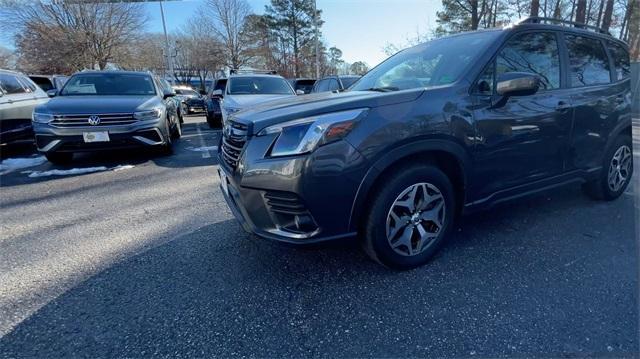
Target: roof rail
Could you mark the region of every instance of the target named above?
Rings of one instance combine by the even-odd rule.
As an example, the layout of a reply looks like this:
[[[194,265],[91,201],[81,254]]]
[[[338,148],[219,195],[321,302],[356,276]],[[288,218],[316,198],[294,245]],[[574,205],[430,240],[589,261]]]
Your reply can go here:
[[[249,74],[253,73],[258,74],[267,74],[276,75],[278,71],[272,70],[256,70],[246,69],[248,70],[240,69],[231,69],[229,74]]]
[[[584,29],[611,36],[609,32],[603,29],[596,26],[584,24],[582,23],[566,20],[554,18],[542,17],[528,17],[517,22],[516,25],[523,24],[553,24]]]

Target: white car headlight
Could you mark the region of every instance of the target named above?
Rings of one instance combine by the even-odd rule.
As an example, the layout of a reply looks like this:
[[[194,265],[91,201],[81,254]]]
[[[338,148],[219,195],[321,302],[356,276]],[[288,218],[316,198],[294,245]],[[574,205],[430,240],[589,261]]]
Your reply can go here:
[[[47,123],[51,122],[54,118],[52,114],[40,113],[36,113],[35,111],[32,115],[32,121],[38,123]]]
[[[343,138],[348,135],[368,109],[355,109],[346,111],[325,114],[286,122],[268,127],[257,133],[260,136],[277,133],[279,134],[269,154],[271,157],[295,155],[307,153],[312,151],[319,146],[336,141]]]
[[[233,114],[240,111],[241,110],[240,108],[230,107],[224,107],[224,111],[228,114]]]
[[[138,120],[144,121],[145,120],[155,120],[160,118],[162,114],[162,109],[160,108],[154,108],[154,109],[143,111],[135,112],[134,114],[134,118]]]

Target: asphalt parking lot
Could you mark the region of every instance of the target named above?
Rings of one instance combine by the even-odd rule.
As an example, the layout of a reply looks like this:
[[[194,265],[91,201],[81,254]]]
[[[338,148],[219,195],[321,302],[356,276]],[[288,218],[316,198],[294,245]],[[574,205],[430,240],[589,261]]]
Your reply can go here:
[[[61,167],[40,161],[30,145],[2,149],[2,158],[27,158],[36,166],[4,169],[0,177],[0,357],[122,357],[141,356],[366,357],[570,356],[635,356],[638,352],[638,247],[636,237],[640,202],[631,187],[617,202],[594,202],[582,194],[579,188],[569,187],[469,216],[460,222],[451,241],[429,265],[407,272],[390,271],[368,260],[354,241],[301,249],[278,245],[247,235],[233,219],[218,189],[215,152],[219,132],[208,129],[203,117],[189,117],[174,155],[165,157],[140,150],[81,156],[71,166]],[[640,123],[635,127],[636,168],[640,168]],[[640,187],[640,176],[635,176],[635,189]]]

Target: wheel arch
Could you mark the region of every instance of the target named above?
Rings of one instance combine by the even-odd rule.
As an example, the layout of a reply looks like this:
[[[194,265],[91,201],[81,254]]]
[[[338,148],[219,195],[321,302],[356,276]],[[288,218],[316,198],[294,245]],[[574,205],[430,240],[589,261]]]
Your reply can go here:
[[[396,167],[404,165],[412,161],[414,156],[421,155],[420,161],[431,162],[444,171],[451,180],[457,194],[462,193],[456,199],[458,212],[463,209],[469,186],[469,173],[471,166],[471,156],[465,148],[454,139],[423,139],[404,144],[385,152],[385,154],[373,162],[360,184],[352,207],[348,230],[357,231],[362,223],[371,195],[382,182],[385,177]]]

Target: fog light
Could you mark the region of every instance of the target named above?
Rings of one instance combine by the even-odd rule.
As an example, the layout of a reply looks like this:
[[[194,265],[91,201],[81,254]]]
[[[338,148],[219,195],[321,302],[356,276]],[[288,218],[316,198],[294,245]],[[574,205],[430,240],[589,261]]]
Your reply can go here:
[[[296,229],[303,232],[310,231],[314,230],[316,226],[313,220],[310,216],[306,215],[296,215],[294,218],[294,223],[296,227]]]

